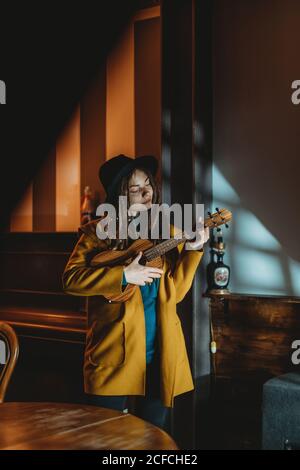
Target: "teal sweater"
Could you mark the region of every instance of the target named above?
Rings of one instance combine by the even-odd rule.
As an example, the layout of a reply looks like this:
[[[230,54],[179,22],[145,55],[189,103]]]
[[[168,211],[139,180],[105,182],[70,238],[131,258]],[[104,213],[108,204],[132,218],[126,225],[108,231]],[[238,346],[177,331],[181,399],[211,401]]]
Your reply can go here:
[[[147,364],[151,362],[153,358],[155,350],[155,343],[157,326],[156,309],[156,303],[158,294],[159,284],[160,278],[154,278],[152,283],[144,286],[140,286],[141,293],[143,301],[145,318],[146,338],[146,362]],[[123,273],[122,285],[127,285],[125,273]]]

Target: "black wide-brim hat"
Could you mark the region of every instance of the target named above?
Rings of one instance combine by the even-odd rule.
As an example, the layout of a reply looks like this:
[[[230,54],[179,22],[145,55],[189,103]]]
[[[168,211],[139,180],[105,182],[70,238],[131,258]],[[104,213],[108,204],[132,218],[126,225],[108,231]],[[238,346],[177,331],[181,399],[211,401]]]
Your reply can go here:
[[[134,169],[145,169],[150,171],[155,177],[158,167],[158,161],[154,156],[148,155],[131,158],[125,155],[121,154],[106,161],[99,169],[99,178],[106,192],[106,201],[111,201],[119,194],[117,194],[122,178],[128,176]]]

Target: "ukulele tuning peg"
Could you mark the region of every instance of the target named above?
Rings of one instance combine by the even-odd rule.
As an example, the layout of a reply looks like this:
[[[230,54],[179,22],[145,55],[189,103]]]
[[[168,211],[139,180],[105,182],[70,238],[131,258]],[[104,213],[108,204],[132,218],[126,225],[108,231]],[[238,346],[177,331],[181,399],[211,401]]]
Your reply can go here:
[[[228,230],[229,226],[226,222],[225,226]]]
[[[209,217],[212,217],[211,211],[210,213],[209,211],[207,212]]]

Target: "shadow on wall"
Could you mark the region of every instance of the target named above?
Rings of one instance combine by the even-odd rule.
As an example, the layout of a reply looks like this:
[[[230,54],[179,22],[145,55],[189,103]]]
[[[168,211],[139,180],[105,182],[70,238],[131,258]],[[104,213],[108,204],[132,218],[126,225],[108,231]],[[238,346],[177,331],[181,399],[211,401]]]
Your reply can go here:
[[[299,23],[300,11],[300,2],[295,0],[250,1],[230,0],[214,0],[213,34],[213,94],[214,162],[217,166],[214,176],[215,199],[224,203],[230,202],[236,218],[227,237],[236,244],[230,250],[233,271],[232,290],[293,295],[300,295],[300,225],[298,221],[298,202],[300,198],[299,171],[299,128],[300,106],[292,102],[292,83],[300,77],[299,45],[300,35]],[[229,192],[224,192],[219,188],[222,181]]]
[[[242,195],[238,194],[215,165],[213,169],[214,207],[225,207],[233,212],[233,219],[228,230],[223,230],[226,247],[225,263],[231,265],[231,272],[230,291],[237,293],[300,296],[300,259],[290,255],[289,248],[291,240],[294,235],[292,226],[286,230],[286,236],[279,240],[272,232],[272,228],[284,222],[284,214],[279,214],[273,207],[265,208],[269,224],[255,215],[257,202],[251,207],[243,201]],[[253,194],[256,199],[255,184]]]

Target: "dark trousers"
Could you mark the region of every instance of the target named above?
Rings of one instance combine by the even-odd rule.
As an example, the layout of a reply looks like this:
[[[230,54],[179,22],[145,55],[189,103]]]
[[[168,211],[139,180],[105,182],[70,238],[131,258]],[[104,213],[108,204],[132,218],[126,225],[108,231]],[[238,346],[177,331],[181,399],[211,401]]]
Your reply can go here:
[[[160,397],[160,378],[159,361],[156,355],[150,364],[147,364],[146,373],[146,389],[145,396],[135,396],[134,414],[143,419],[167,431],[168,431],[170,408],[163,406]],[[127,408],[128,400],[128,396],[104,396],[87,394],[87,403],[91,405],[114,409],[121,411]]]

